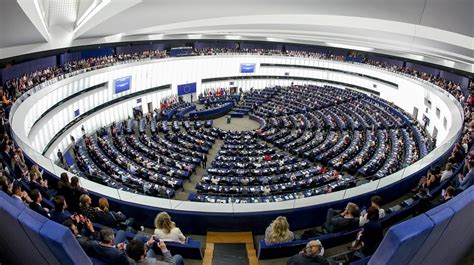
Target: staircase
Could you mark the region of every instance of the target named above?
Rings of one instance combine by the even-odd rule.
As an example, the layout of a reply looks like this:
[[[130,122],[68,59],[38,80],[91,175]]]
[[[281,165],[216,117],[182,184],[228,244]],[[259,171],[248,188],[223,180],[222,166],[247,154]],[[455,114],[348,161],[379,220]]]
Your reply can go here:
[[[257,265],[259,264],[253,242],[253,236],[251,232],[208,232],[207,237],[205,255],[204,253],[203,265],[222,264],[221,260],[227,258],[227,265],[238,264],[242,264]],[[228,259],[232,257],[232,248],[239,244],[245,245],[245,251],[247,255],[248,260],[244,259],[239,259],[243,257],[236,257],[233,262],[229,263]],[[218,248],[225,251],[226,247],[228,248],[229,252],[229,257],[223,257],[218,253],[214,251]],[[228,246],[224,244],[229,244]]]

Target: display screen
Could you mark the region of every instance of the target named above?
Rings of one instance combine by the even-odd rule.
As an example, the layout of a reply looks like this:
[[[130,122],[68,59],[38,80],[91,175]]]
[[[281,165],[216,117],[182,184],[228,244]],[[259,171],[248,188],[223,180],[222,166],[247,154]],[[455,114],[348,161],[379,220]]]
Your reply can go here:
[[[244,64],[241,64],[240,71],[242,73],[251,73],[255,72],[255,64],[246,63],[242,63]]]
[[[129,90],[131,85],[131,76],[127,76],[127,77],[120,78],[115,80],[114,84],[115,88],[115,93],[120,93]]]

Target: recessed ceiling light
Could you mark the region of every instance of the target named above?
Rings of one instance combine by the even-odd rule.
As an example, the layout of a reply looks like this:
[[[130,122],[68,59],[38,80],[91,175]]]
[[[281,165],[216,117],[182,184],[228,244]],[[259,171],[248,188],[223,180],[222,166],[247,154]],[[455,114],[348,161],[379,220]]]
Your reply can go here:
[[[374,48],[359,46],[343,44],[335,43],[330,43],[326,42],[325,44],[328,46],[340,48],[347,49],[355,50],[366,51],[373,51],[374,49]]]
[[[193,39],[201,38],[202,36],[202,34],[188,34],[188,38]]]
[[[239,39],[243,38],[242,37],[237,35],[226,35],[225,38],[228,39],[234,40]]]

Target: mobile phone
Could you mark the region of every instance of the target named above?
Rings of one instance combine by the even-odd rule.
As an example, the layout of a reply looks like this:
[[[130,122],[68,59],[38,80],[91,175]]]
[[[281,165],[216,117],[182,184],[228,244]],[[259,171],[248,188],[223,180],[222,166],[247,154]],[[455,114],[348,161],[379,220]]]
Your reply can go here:
[[[442,189],[441,195],[444,197],[446,192],[445,189]]]

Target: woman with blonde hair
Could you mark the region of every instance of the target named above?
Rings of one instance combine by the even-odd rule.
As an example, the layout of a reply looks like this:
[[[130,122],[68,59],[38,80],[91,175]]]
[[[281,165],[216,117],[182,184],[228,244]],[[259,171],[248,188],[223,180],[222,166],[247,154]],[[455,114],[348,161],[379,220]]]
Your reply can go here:
[[[292,241],[294,238],[294,234],[289,229],[289,225],[285,216],[278,216],[267,228],[265,234],[265,241],[267,244],[271,244],[287,242]]]
[[[185,243],[186,239],[182,232],[181,231],[171,219],[171,218],[168,213],[164,212],[160,212],[156,217],[154,222],[155,224],[156,230],[155,228],[154,234],[164,241],[170,241],[182,243]]]

